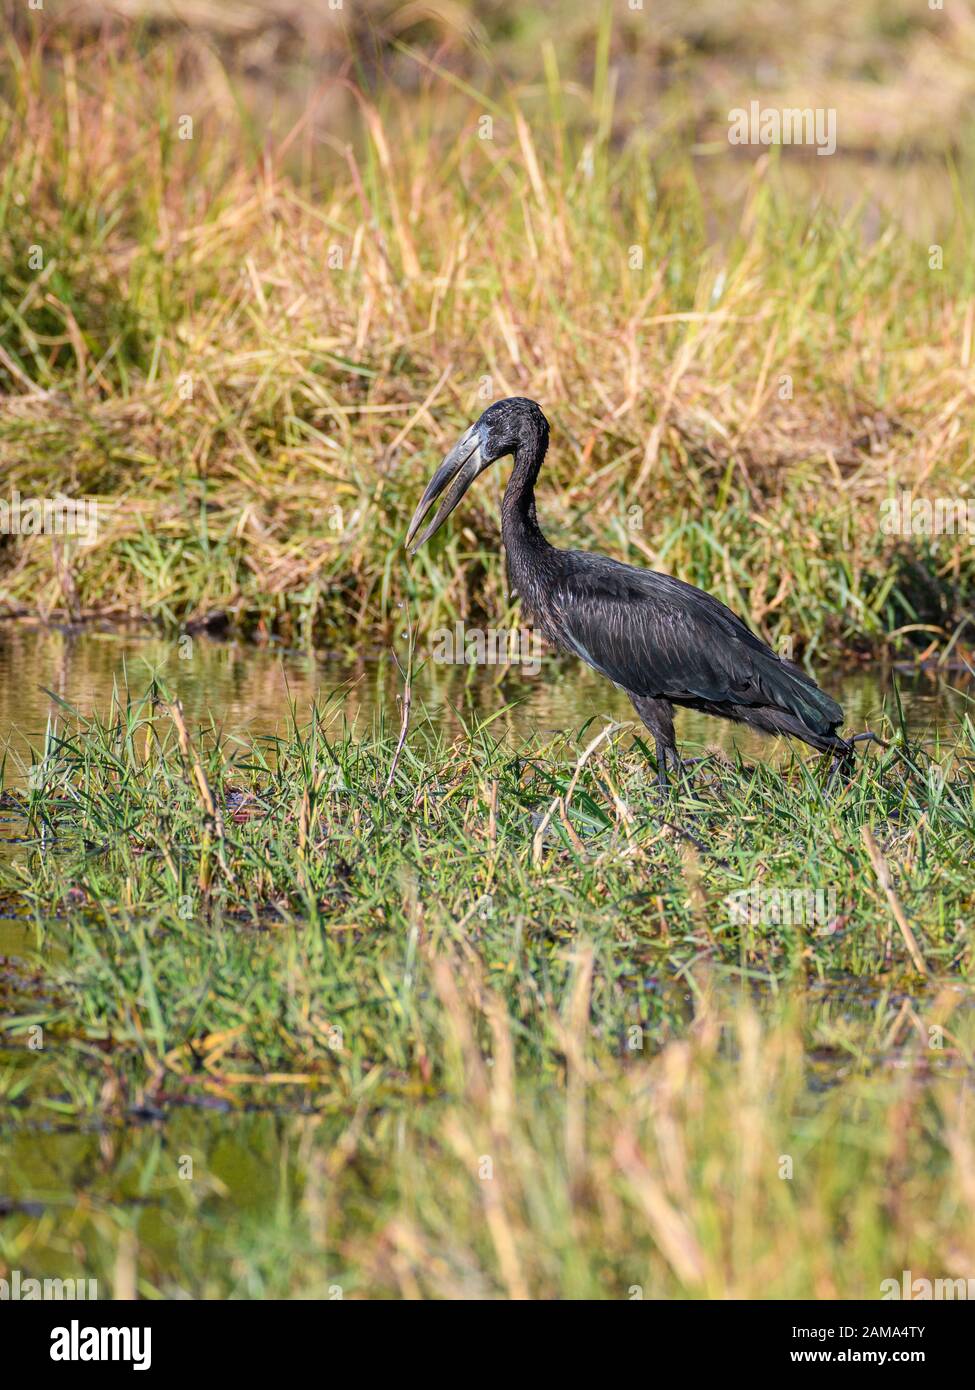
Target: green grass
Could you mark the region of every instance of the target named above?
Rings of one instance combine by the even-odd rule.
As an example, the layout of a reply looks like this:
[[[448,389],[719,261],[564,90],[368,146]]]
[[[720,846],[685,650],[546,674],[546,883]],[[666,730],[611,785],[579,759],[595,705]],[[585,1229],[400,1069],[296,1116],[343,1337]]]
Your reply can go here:
[[[923,752],[890,728],[891,746],[864,759],[850,785],[827,790],[822,767],[797,760],[779,770],[712,762],[695,770],[693,790],[659,805],[646,752],[622,733],[602,741],[572,779],[597,730],[512,748],[475,723],[450,744],[418,713],[394,770],[396,729],[353,738],[334,705],[282,738],[245,741],[186,726],[157,687],[140,699],[121,694],[105,721],[71,716],[49,733],[43,775],[4,803],[25,834],[2,878],[32,926],[39,975],[15,993],[6,1018],[5,1144],[23,1157],[46,1121],[66,1127],[64,1141],[45,1140],[12,1193],[42,1205],[4,1220],[0,1258],[64,1272],[71,1252],[50,1222],[77,1182],[90,1192],[73,1218],[86,1252],[84,1267],[112,1287],[133,1258],[143,1293],[247,1294],[446,1295],[645,1296],[872,1296],[903,1268],[948,1274],[975,1247],[969,1202],[973,1157],[958,1082],[972,1064],[969,846],[975,826],[971,725],[958,748]],[[826,917],[761,922],[730,911],[727,895],[748,888],[834,892]],[[114,1155],[104,1175],[90,1168],[99,1144]],[[176,1171],[184,1154],[195,1155],[192,1181]],[[544,840],[535,832],[555,801]]]

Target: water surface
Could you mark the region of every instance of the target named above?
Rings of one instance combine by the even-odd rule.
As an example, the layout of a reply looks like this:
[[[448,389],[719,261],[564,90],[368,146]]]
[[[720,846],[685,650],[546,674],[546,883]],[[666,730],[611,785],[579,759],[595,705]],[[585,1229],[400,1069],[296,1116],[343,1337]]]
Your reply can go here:
[[[66,720],[59,699],[86,716],[108,713],[114,687],[141,695],[155,675],[181,698],[191,726],[214,721],[222,730],[255,736],[284,732],[292,703],[300,723],[307,719],[312,703],[329,704],[365,736],[380,719],[398,727],[401,678],[392,659],[374,659],[352,665],[284,649],[196,636],[190,642],[166,639],[149,631],[69,630],[0,625],[0,748],[6,749],[5,786],[23,785],[32,748],[41,749],[48,719]],[[635,719],[627,696],[580,663],[554,656],[542,658],[537,674],[526,674],[523,667],[441,664],[419,652],[414,687],[415,718],[426,715],[449,732],[459,731],[463,720],[484,719],[503,711],[490,727],[499,736],[544,738],[579,729],[588,719]],[[843,703],[849,728],[880,728],[885,717],[896,718],[895,680],[911,735],[920,740],[954,742],[965,713],[972,710],[967,673],[910,672],[877,665],[856,672],[816,669],[820,683]],[[677,713],[678,737],[691,749],[715,746],[750,757],[775,758],[789,755],[786,745],[691,711]]]

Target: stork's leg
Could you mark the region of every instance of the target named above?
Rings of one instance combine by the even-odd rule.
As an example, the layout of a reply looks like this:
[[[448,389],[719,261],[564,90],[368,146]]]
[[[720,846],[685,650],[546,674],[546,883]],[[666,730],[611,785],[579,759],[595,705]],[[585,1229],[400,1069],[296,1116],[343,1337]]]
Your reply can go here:
[[[661,793],[666,793],[669,787],[669,780],[667,766],[670,751],[658,736],[655,740],[655,748],[658,766],[658,773],[657,784]]]
[[[654,738],[658,769],[658,786],[663,794],[669,788],[668,761],[678,772],[681,765],[676,745],[673,720],[673,706],[665,699],[647,697],[630,693],[631,700],[638,715]]]
[[[839,740],[841,746],[831,765],[827,785],[831,786],[840,774],[848,779],[854,774],[856,765],[854,752],[856,744],[862,742],[873,742],[886,749],[888,744],[873,732],[868,730],[851,736],[844,740]]]
[[[852,749],[848,751],[841,751],[833,757],[826,782],[827,795],[831,794],[832,790],[841,776],[848,780],[853,770]]]

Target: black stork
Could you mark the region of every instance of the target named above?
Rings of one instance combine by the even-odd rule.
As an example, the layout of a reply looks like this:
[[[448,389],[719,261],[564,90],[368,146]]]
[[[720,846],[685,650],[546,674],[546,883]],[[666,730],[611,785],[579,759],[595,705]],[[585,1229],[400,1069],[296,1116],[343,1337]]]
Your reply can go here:
[[[847,765],[857,739],[844,739],[837,733],[844,711],[807,673],[760,641],[741,618],[714,597],[681,580],[584,551],[563,551],[550,545],[537,524],[534,485],[548,447],[549,425],[537,402],[513,396],[490,405],[450,451],[428,485],[412,518],[405,543],[414,551],[434,535],[480,473],[498,459],[512,454],[515,462],[503,497],[501,530],[511,584],[531,618],[555,647],[577,656],[628,693],[638,715],[655,739],[660,786],[668,786],[668,765],[680,770],[673,723],[673,706],[686,707],[747,725],[764,733],[791,735]],[[441,504],[417,540],[418,530],[438,497]]]

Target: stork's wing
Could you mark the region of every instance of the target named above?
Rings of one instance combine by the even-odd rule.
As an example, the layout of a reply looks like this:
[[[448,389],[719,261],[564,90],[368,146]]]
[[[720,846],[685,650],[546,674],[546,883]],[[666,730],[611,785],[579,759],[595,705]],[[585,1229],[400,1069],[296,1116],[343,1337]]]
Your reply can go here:
[[[602,557],[576,553],[567,557],[572,563],[554,585],[551,595],[555,618],[569,646],[590,665],[628,691],[645,696],[778,708],[792,713],[816,731],[828,735],[843,718],[843,710],[800,669],[782,659],[750,631],[746,624],[718,600],[682,581],[655,572],[636,569]]]

